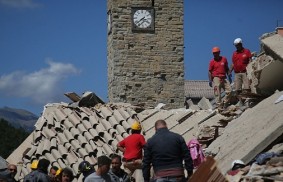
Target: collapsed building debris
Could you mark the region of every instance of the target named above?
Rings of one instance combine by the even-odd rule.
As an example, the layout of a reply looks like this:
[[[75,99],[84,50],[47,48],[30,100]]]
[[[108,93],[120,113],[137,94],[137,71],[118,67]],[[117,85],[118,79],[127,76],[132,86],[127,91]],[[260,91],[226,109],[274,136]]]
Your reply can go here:
[[[236,159],[240,159],[247,163],[253,160],[254,157],[265,150],[277,139],[282,135],[283,129],[283,125],[282,121],[283,115],[283,103],[274,104],[274,102],[283,92],[279,92],[264,100],[254,107],[245,111],[241,116],[234,120],[229,123],[225,128],[224,133],[220,136],[206,149],[206,153],[210,155],[215,156],[215,159],[219,161],[219,168],[224,174],[228,168],[229,170],[231,162]]]
[[[283,70],[283,48],[282,50],[283,42],[283,35],[281,35],[276,32],[273,32],[268,34],[264,34],[260,39],[262,45],[261,48],[261,52],[252,63],[248,65],[247,70],[248,76],[251,81],[251,89],[252,93],[255,93],[265,95],[270,95],[274,93],[274,91],[283,89],[283,79],[281,79]]]
[[[231,162],[236,159],[243,160],[248,167],[257,156],[269,150],[274,145],[282,142],[283,126],[282,121],[283,115],[283,102],[277,101],[283,92],[273,93],[277,90],[283,90],[282,78],[279,74],[282,68],[282,54],[283,40],[276,34],[269,34],[262,37],[262,51],[249,66],[248,72],[252,87],[250,94],[244,94],[240,96],[246,103],[232,105],[222,110],[213,109],[213,101],[209,102],[207,98],[203,98],[196,103],[196,99],[187,101],[187,109],[183,108],[172,110],[164,110],[162,104],[153,109],[146,109],[141,106],[135,106],[125,103],[110,103],[106,104],[92,92],[87,92],[81,97],[74,93],[66,94],[74,103],[59,103],[47,104],[32,133],[6,160],[10,163],[17,164],[19,173],[15,178],[21,180],[30,170],[31,161],[43,157],[49,159],[52,164],[62,168],[66,166],[71,167],[76,177],[75,181],[80,181],[82,176],[78,176],[78,164],[83,160],[87,160],[96,166],[96,157],[103,154],[109,155],[113,153],[117,153],[116,144],[129,135],[131,123],[137,118],[141,123],[146,140],[155,133],[154,122],[158,119],[164,119],[168,124],[169,130],[180,134],[188,141],[193,138],[198,139],[201,143],[211,165],[217,166],[212,174],[217,174],[221,179],[231,167]],[[262,175],[246,169],[233,181],[263,177],[271,179],[274,172],[263,172]],[[278,163],[274,162],[268,163],[269,166],[262,168],[278,167],[281,160],[277,159]],[[259,169],[255,165],[250,169]],[[205,165],[200,168],[207,170]],[[278,175],[275,179],[282,179]],[[279,167],[275,170],[280,172]],[[278,149],[278,153],[283,152]],[[196,170],[196,175],[200,173]]]
[[[236,106],[234,105],[230,106],[226,109],[219,112],[228,117],[227,124],[222,135],[215,139],[205,150],[207,156],[213,156],[218,162],[218,167],[222,174],[226,174],[231,168],[231,163],[236,159],[240,159],[245,162],[246,167],[237,171],[236,175],[227,175],[226,179],[233,182],[242,181],[283,181],[283,166],[282,157],[268,158],[266,163],[260,164],[255,160],[262,156],[266,156],[271,153],[264,153],[277,144],[283,146],[283,130],[282,117],[283,105],[280,103],[283,97],[283,92],[275,92],[278,90],[283,91],[283,80],[281,74],[283,70],[283,33],[273,32],[268,34],[264,34],[260,39],[262,45],[261,52],[248,66],[247,70],[248,76],[251,82],[251,93],[247,94],[242,94],[238,97],[245,100],[246,104],[241,103]],[[277,150],[276,155],[283,156],[283,151],[281,147],[281,150]]]

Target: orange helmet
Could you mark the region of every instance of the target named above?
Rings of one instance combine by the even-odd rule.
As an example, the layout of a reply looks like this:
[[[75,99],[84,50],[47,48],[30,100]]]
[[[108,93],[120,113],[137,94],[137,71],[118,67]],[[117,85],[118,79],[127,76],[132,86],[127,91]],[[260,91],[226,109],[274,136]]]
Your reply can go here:
[[[218,47],[213,47],[212,49],[212,53],[219,52],[220,52],[220,48]]]

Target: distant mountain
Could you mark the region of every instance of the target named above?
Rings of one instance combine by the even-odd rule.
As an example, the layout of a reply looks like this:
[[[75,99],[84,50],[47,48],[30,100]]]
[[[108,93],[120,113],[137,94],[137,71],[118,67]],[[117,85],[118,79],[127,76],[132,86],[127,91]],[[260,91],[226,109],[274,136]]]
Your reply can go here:
[[[11,125],[17,128],[23,127],[21,128],[25,129],[28,132],[32,132],[34,129],[34,125],[38,119],[39,117],[36,115],[28,111],[22,109],[18,109],[6,107],[2,108],[0,108],[0,118],[2,118],[9,122]]]

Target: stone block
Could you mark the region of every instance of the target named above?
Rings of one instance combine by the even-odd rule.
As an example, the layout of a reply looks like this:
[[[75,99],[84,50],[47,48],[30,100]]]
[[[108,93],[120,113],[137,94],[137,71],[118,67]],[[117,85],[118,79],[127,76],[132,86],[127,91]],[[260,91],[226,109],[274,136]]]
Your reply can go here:
[[[213,108],[212,104],[210,102],[207,98],[203,97],[198,103],[199,108],[203,109],[204,110],[208,110]]]

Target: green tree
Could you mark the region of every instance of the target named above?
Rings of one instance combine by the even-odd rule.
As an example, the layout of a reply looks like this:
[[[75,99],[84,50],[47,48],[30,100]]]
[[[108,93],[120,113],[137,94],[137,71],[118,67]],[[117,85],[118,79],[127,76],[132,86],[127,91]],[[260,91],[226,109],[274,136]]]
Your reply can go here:
[[[25,140],[29,135],[30,134],[23,129],[24,128],[16,128],[9,124],[9,122],[3,119],[1,119],[0,122],[0,136],[1,134],[0,141],[0,156],[4,157],[2,158],[6,158]]]

